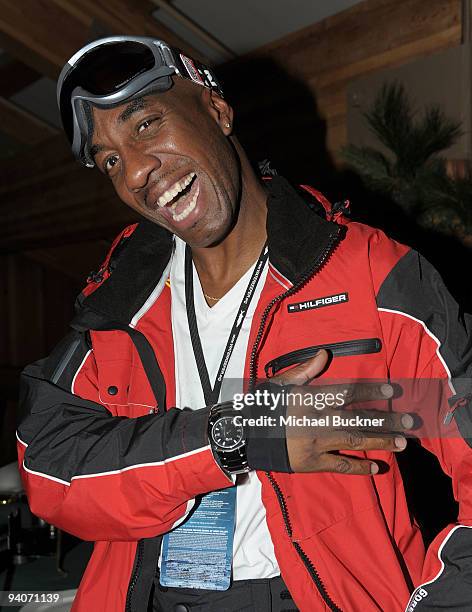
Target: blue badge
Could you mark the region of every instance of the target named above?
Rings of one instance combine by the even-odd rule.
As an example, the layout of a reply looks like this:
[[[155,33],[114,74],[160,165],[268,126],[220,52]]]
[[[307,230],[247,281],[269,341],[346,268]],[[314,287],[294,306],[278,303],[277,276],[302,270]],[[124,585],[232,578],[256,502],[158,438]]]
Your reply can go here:
[[[160,582],[161,586],[219,590],[227,590],[230,585],[233,555],[233,543],[235,524],[236,498],[236,486],[222,490],[203,495],[197,508],[185,522],[163,537]]]

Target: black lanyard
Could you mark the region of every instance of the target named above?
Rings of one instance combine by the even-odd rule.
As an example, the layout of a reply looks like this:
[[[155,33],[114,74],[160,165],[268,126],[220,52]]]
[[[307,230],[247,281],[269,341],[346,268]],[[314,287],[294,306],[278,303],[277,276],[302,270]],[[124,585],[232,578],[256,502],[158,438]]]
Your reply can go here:
[[[252,299],[256,287],[268,258],[268,249],[266,244],[258,259],[235,318],[217,374],[214,389],[211,385],[205,361],[196,318],[194,298],[192,259],[191,249],[187,244],[185,255],[185,291],[187,316],[191,340],[206,404],[212,405],[218,402],[221,387],[227,367]]]

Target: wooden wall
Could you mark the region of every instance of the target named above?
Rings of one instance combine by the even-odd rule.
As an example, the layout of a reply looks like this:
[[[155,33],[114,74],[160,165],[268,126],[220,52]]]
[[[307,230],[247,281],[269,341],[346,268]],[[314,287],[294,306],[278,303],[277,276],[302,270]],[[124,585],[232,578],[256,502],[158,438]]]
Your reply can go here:
[[[248,128],[242,128],[244,140],[257,149],[256,138],[251,139],[251,135],[256,133],[256,121],[259,126],[272,116],[272,105],[280,105],[282,97],[287,96],[287,101],[275,126],[271,130],[283,129],[285,121],[302,136],[309,125],[311,111],[316,110],[322,123],[321,136],[325,130],[327,149],[334,155],[346,141],[347,84],[355,78],[377,70],[396,66],[422,56],[459,44],[461,40],[461,0],[365,0],[352,8],[308,27],[254,52],[228,66],[224,72],[231,90],[237,89],[236,98],[242,105],[242,119],[249,119]],[[264,73],[269,63],[274,63],[286,73],[290,80],[296,79],[313,97],[312,109],[302,103],[297,109],[296,98],[290,98],[290,92],[277,91],[269,81],[265,83],[262,94],[257,96],[257,81],[251,82],[256,95],[250,91],[244,99],[245,81],[241,66],[257,66],[258,61]],[[230,82],[236,73],[240,76],[238,84],[234,85]],[[266,97],[266,107],[260,105],[260,97]]]

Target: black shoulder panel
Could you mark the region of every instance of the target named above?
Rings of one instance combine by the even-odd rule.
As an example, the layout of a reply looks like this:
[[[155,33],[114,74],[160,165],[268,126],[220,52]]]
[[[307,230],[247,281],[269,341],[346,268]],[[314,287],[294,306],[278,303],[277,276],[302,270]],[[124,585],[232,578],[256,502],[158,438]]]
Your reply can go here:
[[[443,569],[436,579],[429,583],[419,587],[414,592],[407,607],[406,612],[438,612],[446,610],[457,612],[470,612],[472,608],[472,529],[460,525],[450,536],[439,554],[444,565]]]
[[[410,250],[399,261],[389,274],[381,286],[377,296],[377,303],[379,308],[395,310],[421,321],[427,328],[441,343],[440,352],[451,372],[452,377],[472,375],[472,316],[464,313],[446,288],[438,272],[424,257],[414,250]]]

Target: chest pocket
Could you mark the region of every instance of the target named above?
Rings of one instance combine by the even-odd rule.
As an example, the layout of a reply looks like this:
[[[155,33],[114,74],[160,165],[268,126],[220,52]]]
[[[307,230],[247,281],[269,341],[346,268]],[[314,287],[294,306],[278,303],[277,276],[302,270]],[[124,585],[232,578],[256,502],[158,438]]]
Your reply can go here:
[[[99,399],[114,416],[136,417],[145,415],[155,411],[157,406],[151,387],[145,373],[140,364],[134,364],[129,360],[122,359],[98,363]]]
[[[265,373],[267,377],[275,376],[278,372],[286,368],[300,364],[315,356],[319,350],[324,349],[328,350],[332,357],[337,357],[372,354],[380,352],[382,348],[382,341],[378,338],[366,338],[306,347],[298,349],[277,357],[268,362],[265,366]]]
[[[105,405],[116,416],[123,415],[123,408],[128,408],[130,378],[132,365],[131,360],[120,359],[114,360],[101,360],[97,359],[99,396],[100,402]]]
[[[146,337],[141,333],[124,325],[121,330],[97,331],[92,332],[98,371],[99,396],[100,400],[114,415],[134,417],[148,414],[151,410],[155,411],[159,408],[165,409],[165,385],[163,377],[152,348]],[[120,354],[123,358],[113,358]]]

